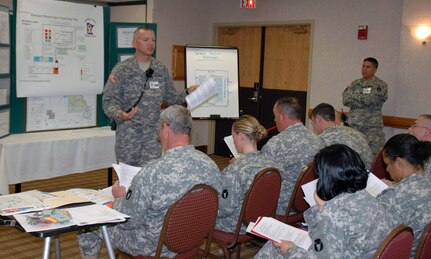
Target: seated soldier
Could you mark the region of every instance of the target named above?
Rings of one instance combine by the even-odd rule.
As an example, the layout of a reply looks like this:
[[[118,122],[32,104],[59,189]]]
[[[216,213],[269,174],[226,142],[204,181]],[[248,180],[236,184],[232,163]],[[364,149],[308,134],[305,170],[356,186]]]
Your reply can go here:
[[[367,169],[370,169],[373,161],[372,152],[364,135],[356,129],[342,125],[336,122],[335,113],[335,109],[329,104],[325,103],[321,103],[312,110],[312,123],[315,131],[319,136],[325,147],[334,144],[345,144],[354,150],[359,153]]]
[[[147,163],[133,179],[130,188],[126,191],[124,186],[119,186],[118,181],[114,185],[112,191],[115,198],[113,208],[132,217],[126,223],[113,226],[107,229],[114,248],[118,249],[134,256],[139,255],[155,255],[160,234],[165,214],[171,205],[196,184],[208,184],[217,189],[217,179],[219,175],[218,167],[212,159],[189,144],[192,121],[190,111],[182,106],[174,105],[161,112],[159,124],[159,131],[160,139],[164,153],[162,157]],[[79,234],[78,237],[82,258],[97,258],[102,240],[101,230]],[[162,256],[174,256],[175,254],[166,249],[162,250]]]

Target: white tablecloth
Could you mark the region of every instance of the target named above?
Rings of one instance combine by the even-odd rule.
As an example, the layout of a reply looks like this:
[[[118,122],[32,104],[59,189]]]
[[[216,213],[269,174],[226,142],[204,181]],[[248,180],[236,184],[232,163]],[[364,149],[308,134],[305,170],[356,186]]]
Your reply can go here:
[[[9,194],[8,185],[39,179],[45,179],[74,173],[78,173],[111,167],[112,163],[116,163],[114,148],[115,142],[115,131],[111,131],[109,127],[98,127],[94,128],[43,132],[16,134],[0,139],[0,194]]]

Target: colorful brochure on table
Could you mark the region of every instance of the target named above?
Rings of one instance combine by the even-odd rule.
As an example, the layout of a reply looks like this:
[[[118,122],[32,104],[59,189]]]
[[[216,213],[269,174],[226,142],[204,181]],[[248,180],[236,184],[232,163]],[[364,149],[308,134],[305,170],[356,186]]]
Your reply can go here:
[[[24,213],[28,212],[41,211],[41,210],[55,208],[67,205],[74,204],[85,203],[106,204],[112,201],[114,197],[110,197],[96,190],[88,189],[80,189],[76,188],[65,191],[47,193],[36,190],[29,191],[13,194],[0,196],[0,215],[6,216]]]
[[[17,221],[24,229],[27,232],[31,232],[44,231],[58,229],[77,225],[80,226],[96,224],[113,223],[125,221],[129,216],[103,205],[94,204],[94,205],[81,206],[65,209],[51,209],[30,213],[13,215]]]

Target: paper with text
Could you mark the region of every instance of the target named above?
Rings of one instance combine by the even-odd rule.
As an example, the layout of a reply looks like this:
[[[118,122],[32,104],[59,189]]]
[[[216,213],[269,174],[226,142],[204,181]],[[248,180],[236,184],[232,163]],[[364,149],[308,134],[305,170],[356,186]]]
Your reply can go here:
[[[383,181],[370,172],[368,175],[367,185],[365,189],[368,193],[374,197],[375,197],[388,187]],[[305,201],[311,206],[317,205],[316,204],[314,198],[314,193],[316,189],[316,186],[318,179],[314,180],[301,186],[305,196],[304,197]]]
[[[135,176],[141,169],[141,167],[137,167],[128,165],[120,162],[119,164],[112,164],[113,167],[116,172],[119,179],[119,182],[120,186],[125,186],[125,187],[127,191],[131,184],[131,182]]]
[[[67,209],[67,211],[71,214],[73,221],[76,225],[85,225],[101,223],[114,222],[122,222],[126,220],[129,216],[107,207],[107,206],[95,204],[95,205],[84,206]]]
[[[374,197],[376,197],[384,190],[389,187],[383,182],[383,181],[370,172],[368,175],[367,185],[366,190],[368,193]]]
[[[190,109],[193,109],[201,104],[213,96],[217,94],[217,89],[215,79],[211,77],[203,83],[194,91],[185,97],[186,101],[189,106]]]
[[[270,217],[259,217],[256,223],[250,223],[246,231],[264,238],[280,243],[282,240],[291,241],[301,248],[308,250],[308,249],[312,243],[307,231],[297,228],[291,226]]]
[[[224,137],[224,140],[230,151],[235,158],[238,158],[240,155],[237,151],[233,141],[233,136],[232,135]]]
[[[44,203],[48,205],[52,208],[56,208],[62,206],[76,203],[80,203],[89,202],[89,200],[80,196],[79,196],[68,190],[66,191],[61,191],[49,193],[55,197],[48,198],[43,200]]]
[[[34,211],[38,211],[50,208],[47,204],[43,203],[43,200],[52,196],[37,190],[29,191],[7,195],[0,196],[0,214],[5,216],[12,215]]]

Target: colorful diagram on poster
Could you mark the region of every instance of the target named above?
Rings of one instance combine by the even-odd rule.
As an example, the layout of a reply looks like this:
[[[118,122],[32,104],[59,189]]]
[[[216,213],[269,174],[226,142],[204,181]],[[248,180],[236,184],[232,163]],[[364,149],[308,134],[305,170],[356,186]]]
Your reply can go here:
[[[17,97],[24,97],[71,95],[95,95],[102,93],[104,82],[104,58],[103,11],[103,7],[91,5],[49,0],[17,0],[16,42],[16,75]]]

